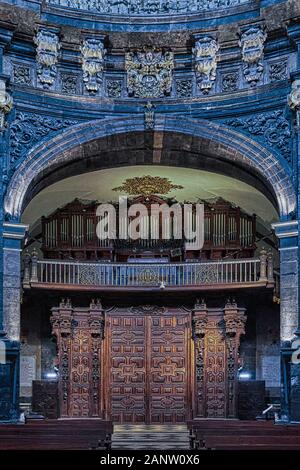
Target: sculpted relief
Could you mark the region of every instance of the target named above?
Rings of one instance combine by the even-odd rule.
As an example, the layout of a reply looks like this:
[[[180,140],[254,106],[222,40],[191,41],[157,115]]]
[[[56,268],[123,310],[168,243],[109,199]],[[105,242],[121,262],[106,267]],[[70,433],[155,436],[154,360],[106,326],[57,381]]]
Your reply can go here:
[[[250,3],[251,0],[95,0],[91,2],[88,0],[47,0],[48,4],[63,6],[78,9],[97,12],[104,14],[117,14],[122,15],[129,14],[145,16],[148,16],[160,14],[172,14],[195,13],[209,10],[222,9],[239,5]]]
[[[142,51],[130,52],[126,53],[125,60],[125,67],[127,74],[127,88],[129,96],[132,96],[138,98],[157,98],[170,95],[172,86],[172,72],[174,68],[174,56],[172,52],[168,51],[162,51],[152,47],[145,47]]]

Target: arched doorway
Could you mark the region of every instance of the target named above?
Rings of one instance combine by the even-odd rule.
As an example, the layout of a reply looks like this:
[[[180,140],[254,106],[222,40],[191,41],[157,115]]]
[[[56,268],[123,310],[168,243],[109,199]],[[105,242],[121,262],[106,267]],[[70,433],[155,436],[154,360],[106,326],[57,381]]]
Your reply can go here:
[[[6,210],[12,217],[19,218],[29,201],[52,183],[63,179],[67,176],[85,173],[105,168],[122,167],[133,165],[150,165],[202,169],[220,174],[234,176],[237,180],[244,181],[258,189],[277,208],[282,220],[288,220],[295,206],[295,197],[286,165],[265,149],[241,135],[222,126],[202,121],[183,121],[179,119],[158,117],[154,131],[144,132],[142,119],[138,118],[129,121],[123,120],[116,120],[79,126],[65,132],[56,138],[45,147],[36,149],[29,154],[27,161],[18,168],[9,186],[5,203]],[[283,319],[284,334],[289,335],[297,323],[297,312],[294,305],[293,315],[289,310],[288,323]]]

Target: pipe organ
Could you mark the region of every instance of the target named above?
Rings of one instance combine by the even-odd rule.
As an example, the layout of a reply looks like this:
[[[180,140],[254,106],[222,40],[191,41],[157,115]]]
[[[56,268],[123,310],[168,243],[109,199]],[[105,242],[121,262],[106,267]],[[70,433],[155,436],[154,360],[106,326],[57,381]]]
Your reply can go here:
[[[47,217],[42,217],[42,248],[45,258],[52,259],[68,259],[122,261],[127,261],[133,258],[166,258],[171,261],[179,261],[185,259],[218,259],[225,256],[246,258],[253,256],[255,249],[256,220],[255,215],[248,215],[239,208],[220,198],[212,202],[204,201],[204,244],[201,250],[185,250],[186,232],[183,227],[186,221],[189,227],[195,228],[197,221],[197,212],[194,210],[187,214],[185,221],[183,209],[179,215],[175,210],[170,212],[170,217],[162,219],[162,212],[155,215],[150,211],[151,204],[166,204],[170,207],[174,202],[167,201],[157,196],[145,197],[141,196],[128,201],[129,217],[119,216],[118,208],[115,204],[116,221],[115,230],[116,236],[110,239],[99,238],[96,231],[97,225],[102,218],[95,213],[100,202],[94,201],[83,201],[76,199],[72,202],[57,210]],[[133,220],[140,214],[130,215],[130,207],[134,204],[144,204],[148,211],[140,217],[140,221],[138,225],[138,237],[132,237],[128,228]]]

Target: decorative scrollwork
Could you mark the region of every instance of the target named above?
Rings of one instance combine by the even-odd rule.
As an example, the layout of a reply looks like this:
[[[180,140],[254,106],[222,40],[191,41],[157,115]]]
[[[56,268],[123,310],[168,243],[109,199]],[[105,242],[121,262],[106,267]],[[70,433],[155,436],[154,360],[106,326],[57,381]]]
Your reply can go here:
[[[279,151],[288,161],[290,161],[291,155],[291,140],[292,134],[289,121],[286,118],[282,109],[277,111],[254,115],[246,118],[234,118],[226,121],[226,124],[234,127],[243,129],[248,133],[262,138],[263,142]]]
[[[50,138],[60,131],[72,125],[77,124],[77,121],[52,117],[31,113],[17,112],[14,120],[10,127],[10,161],[12,166],[35,145],[44,139],[45,137]]]
[[[164,52],[153,47],[149,46],[140,51],[126,53],[125,60],[125,66],[127,73],[127,88],[129,96],[133,96],[137,98],[156,98],[163,97],[171,93],[172,81],[172,71],[174,67],[174,56],[172,52],[168,51]]]
[[[195,277],[197,284],[214,284],[218,282],[218,266],[208,265],[202,264],[204,265],[199,265],[196,270]]]
[[[80,265],[79,278],[79,283],[85,285],[98,285],[101,281],[101,275],[99,271],[96,266],[90,265],[82,265],[81,267]]]
[[[144,268],[139,271],[137,276],[138,284],[145,285],[155,285],[159,284],[161,280],[159,276],[158,270],[148,267],[150,268]]]

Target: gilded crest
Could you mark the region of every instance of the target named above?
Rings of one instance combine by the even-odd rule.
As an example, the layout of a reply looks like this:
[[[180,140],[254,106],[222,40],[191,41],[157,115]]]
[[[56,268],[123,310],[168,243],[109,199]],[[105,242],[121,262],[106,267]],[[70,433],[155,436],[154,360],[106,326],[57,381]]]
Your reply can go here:
[[[126,179],[121,186],[112,189],[114,190],[112,191],[125,192],[130,195],[142,195],[149,196],[155,194],[168,194],[171,190],[178,189],[183,189],[183,186],[174,184],[167,178],[155,176],[145,175],[140,177],[135,177]]]

